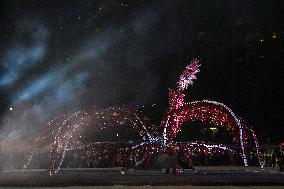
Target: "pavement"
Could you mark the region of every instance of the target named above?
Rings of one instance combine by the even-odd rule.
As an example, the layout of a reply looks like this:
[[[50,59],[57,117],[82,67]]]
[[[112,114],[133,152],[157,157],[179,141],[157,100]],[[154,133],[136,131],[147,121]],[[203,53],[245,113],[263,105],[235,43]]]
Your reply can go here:
[[[117,185],[113,186],[77,186],[57,187],[31,187],[34,189],[79,189],[83,188],[82,189],[269,189],[283,189],[283,186],[219,186],[216,188],[216,186],[193,186],[189,185],[183,186],[152,186],[148,185],[138,186],[130,186],[120,185]],[[8,187],[8,188],[15,188],[19,188],[17,187]],[[30,187],[20,187],[23,188],[32,188]],[[5,189],[7,189],[7,186],[2,188]]]
[[[164,188],[167,186],[173,186],[170,188],[198,188],[200,185],[203,188],[213,188],[213,186],[232,188],[247,186],[251,187],[254,186],[257,188],[284,188],[284,173],[280,172],[275,168],[268,168],[263,170],[257,167],[196,167],[196,173],[191,170],[186,170],[182,173],[172,174],[167,174],[163,171],[153,170],[129,170],[121,173],[121,168],[107,168],[101,169],[97,168],[87,169],[61,169],[57,175],[49,176],[47,169],[38,169],[22,171],[23,170],[7,170],[0,173],[0,187],[65,187],[94,188],[98,187],[105,188],[122,188],[126,186],[138,188]]]

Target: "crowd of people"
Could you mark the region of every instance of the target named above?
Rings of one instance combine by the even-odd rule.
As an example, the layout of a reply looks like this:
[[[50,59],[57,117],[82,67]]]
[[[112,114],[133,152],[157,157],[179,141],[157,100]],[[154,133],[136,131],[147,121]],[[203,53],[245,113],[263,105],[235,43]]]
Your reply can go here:
[[[157,156],[165,154],[172,157],[173,161],[177,162],[178,160],[183,159],[183,163],[179,162],[179,163],[186,167],[197,166],[235,166],[242,165],[243,162],[241,156],[237,152],[221,150],[219,149],[209,151],[202,149],[198,149],[194,151],[188,151],[183,148],[176,149],[168,148],[165,150],[159,148],[162,148],[158,146],[152,147],[148,147],[136,150],[115,150],[108,146],[96,146],[96,148],[80,150],[76,150],[70,151],[66,154],[66,159],[63,164],[63,167],[88,167],[92,168],[97,167],[103,168],[104,167],[124,167],[142,169],[147,169],[151,167],[155,160]]]
[[[262,152],[262,157],[264,164],[265,167],[280,167],[281,159],[283,158],[284,152],[280,151],[282,150],[276,149],[272,149],[270,150],[266,150]]]
[[[243,162],[240,153],[229,151],[212,150],[209,152],[201,149],[189,152],[182,148],[178,149],[170,149],[162,150],[159,146],[133,150],[116,150],[116,146],[111,144],[108,146],[103,145],[86,149],[77,149],[69,150],[66,154],[64,162],[63,160],[62,168],[95,168],[124,167],[128,169],[147,169],[156,168],[159,163],[158,169],[163,164],[168,164],[166,166],[185,168],[193,168],[193,166],[242,166]],[[261,159],[263,162],[265,167],[271,167],[283,169],[283,151],[271,149],[261,151]],[[1,154],[1,162],[0,169],[4,170],[7,169],[21,169],[24,162],[23,160],[24,155],[12,154]],[[33,158],[29,168],[48,168],[50,160],[50,151],[36,153]],[[257,154],[254,152],[250,152],[247,158],[249,166],[259,166],[259,160]]]

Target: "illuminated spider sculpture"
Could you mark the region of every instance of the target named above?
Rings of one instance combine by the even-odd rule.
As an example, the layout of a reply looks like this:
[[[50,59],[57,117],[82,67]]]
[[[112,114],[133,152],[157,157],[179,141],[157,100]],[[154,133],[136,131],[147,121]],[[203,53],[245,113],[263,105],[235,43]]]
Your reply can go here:
[[[215,150],[230,151],[235,151],[221,144],[210,144],[194,142],[174,142],[178,132],[181,131],[181,127],[185,122],[190,121],[198,120],[202,122],[220,126],[230,132],[233,136],[233,140],[240,148],[240,155],[245,166],[248,166],[247,158],[248,152],[248,138],[252,139],[257,153],[260,166],[264,165],[259,156],[259,147],[255,133],[252,129],[248,128],[246,124],[228,107],[222,103],[214,101],[204,100],[200,101],[184,102],[185,95],[183,91],[192,85],[200,66],[198,59],[193,59],[181,75],[178,82],[178,86],[176,90],[172,89],[169,90],[169,106],[158,128],[153,126],[148,118],[142,115],[138,110],[124,107],[112,107],[104,109],[95,108],[90,110],[85,110],[77,112],[70,116],[59,116],[47,124],[37,135],[33,144],[33,150],[29,155],[25,164],[24,168],[28,167],[34,154],[38,149],[53,142],[50,157],[51,159],[49,169],[51,175],[58,172],[65,158],[66,153],[73,150],[83,149],[85,158],[102,159],[111,157],[111,166],[122,166],[121,162],[134,154],[139,161],[146,154],[155,154],[164,153],[166,148],[174,150],[180,148],[185,149],[185,153],[188,158],[194,149],[200,149],[211,152]],[[88,133],[90,129],[96,131],[105,127],[114,128],[120,125],[133,128],[140,135],[134,140],[129,139],[126,141],[115,141],[85,142],[79,145],[73,143]]]

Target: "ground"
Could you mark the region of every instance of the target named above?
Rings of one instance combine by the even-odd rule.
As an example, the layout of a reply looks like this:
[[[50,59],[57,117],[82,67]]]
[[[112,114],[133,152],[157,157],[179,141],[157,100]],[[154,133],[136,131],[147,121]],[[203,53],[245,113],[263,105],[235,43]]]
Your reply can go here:
[[[216,186],[188,186],[190,185],[184,186],[151,186],[147,185],[141,186],[128,186],[120,185],[116,185],[114,186],[80,186],[62,187],[47,187],[44,189],[54,189],[58,188],[63,189],[76,189],[80,188],[85,189],[216,189]],[[253,189],[268,189],[266,188],[273,189],[283,189],[283,186],[240,186],[218,186],[218,189],[242,189],[246,188]],[[33,187],[33,189],[40,189],[40,187]]]
[[[247,168],[243,167],[196,167],[197,171],[187,170],[183,173],[178,173],[177,175],[167,174],[163,171],[147,170],[128,170],[125,174],[121,174],[121,168],[103,169],[62,169],[58,174],[51,176],[48,175],[48,171],[44,169],[32,170],[24,171],[20,170],[6,171],[0,173],[0,186],[12,186],[16,187],[20,186],[31,187],[56,187],[81,188],[84,186],[84,188],[142,188],[146,189],[151,188],[204,188],[243,188],[244,186],[247,188],[284,188],[284,173],[279,172],[278,169],[268,169],[262,170],[259,168],[251,167]]]

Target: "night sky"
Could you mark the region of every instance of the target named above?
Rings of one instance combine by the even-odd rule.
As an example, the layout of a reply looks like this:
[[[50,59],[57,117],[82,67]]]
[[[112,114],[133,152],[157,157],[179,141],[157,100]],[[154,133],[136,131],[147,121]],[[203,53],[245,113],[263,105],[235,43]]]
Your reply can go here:
[[[202,65],[193,86],[186,91],[188,101],[207,99],[223,102],[233,109],[235,113],[243,118],[263,137],[275,142],[283,141],[283,110],[280,99],[283,95],[283,72],[280,68],[284,58],[284,18],[283,1],[230,1],[226,0],[206,1],[164,1],[156,1],[84,0],[80,1],[66,0],[27,0],[19,1],[8,0],[0,2],[0,139],[21,137],[33,132],[54,117],[63,114],[94,106],[104,107],[112,105],[145,106],[145,113],[154,119],[158,123],[167,106],[168,88],[175,88],[179,76],[193,57],[200,57]]]

